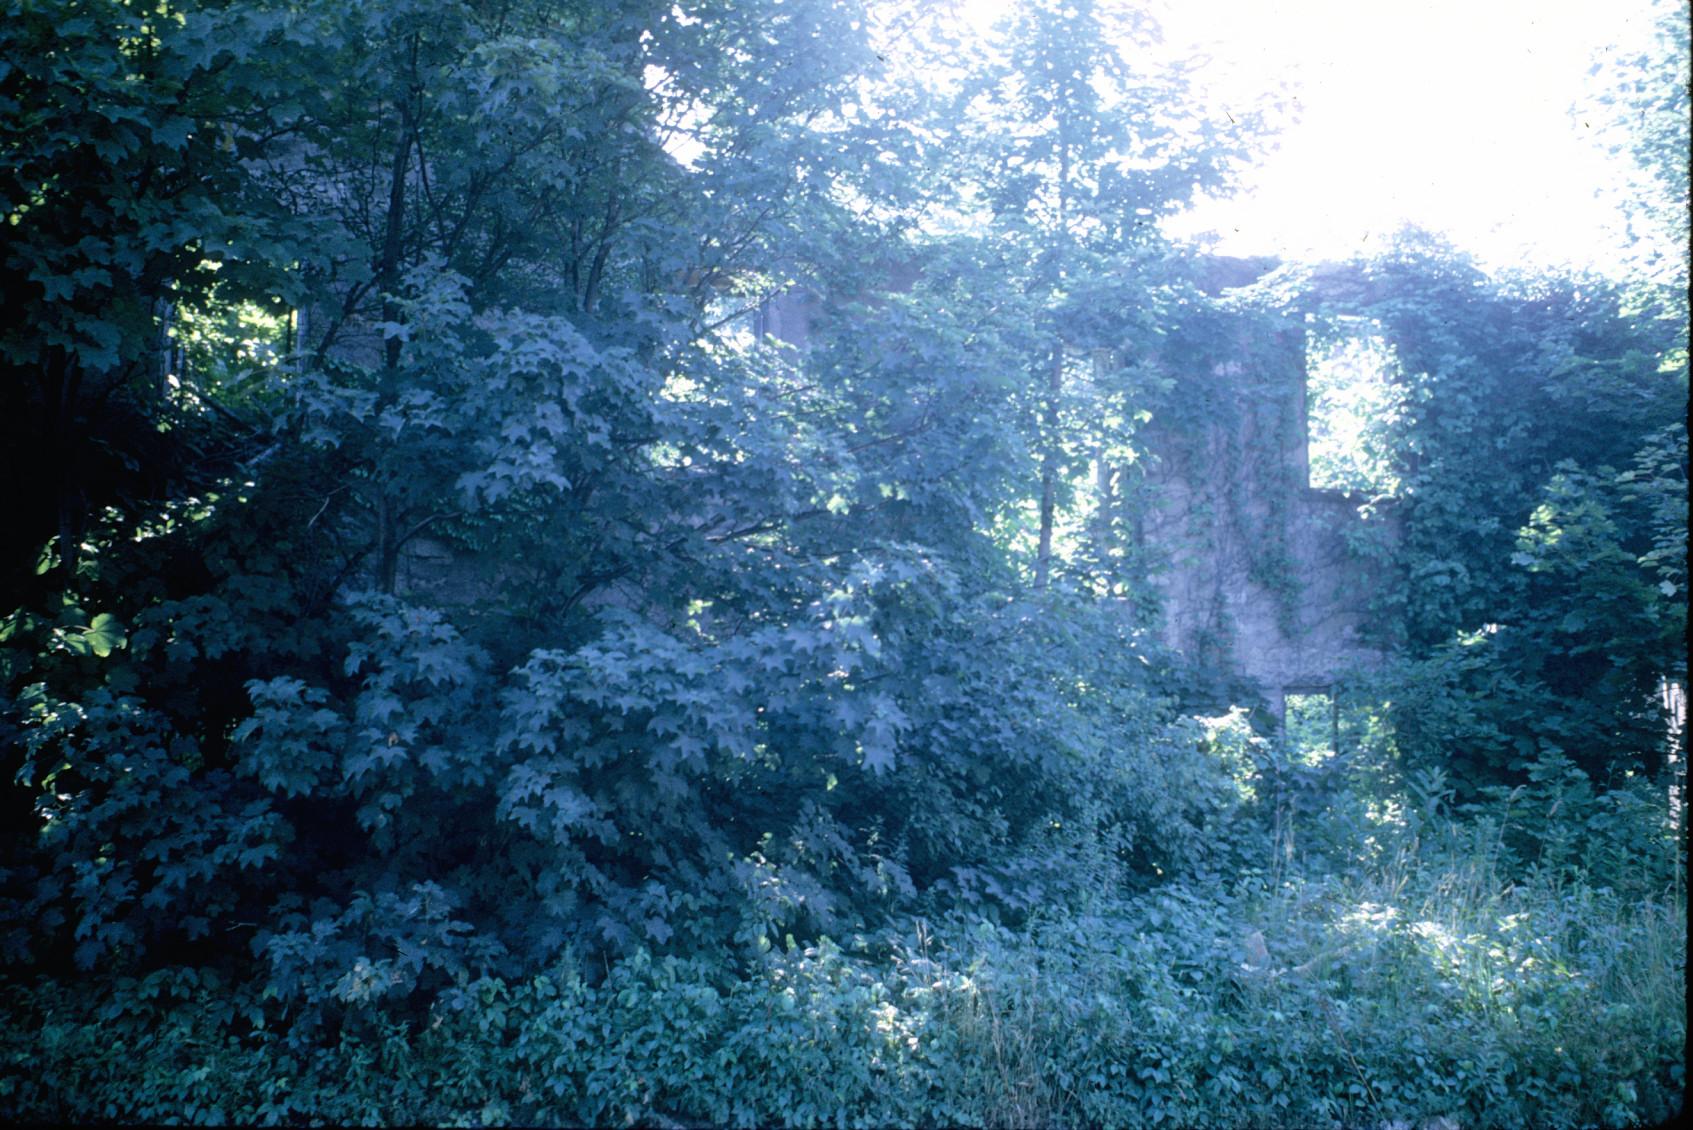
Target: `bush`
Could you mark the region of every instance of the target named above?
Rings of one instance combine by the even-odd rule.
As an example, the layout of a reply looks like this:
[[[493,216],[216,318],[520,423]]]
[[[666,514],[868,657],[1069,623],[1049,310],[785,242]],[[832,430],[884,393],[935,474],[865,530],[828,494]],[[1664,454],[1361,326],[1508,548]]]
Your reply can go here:
[[[525,981],[461,975],[424,1016],[411,1019],[374,999],[305,1034],[260,989],[184,968],[103,983],[42,981],[5,986],[0,1114],[9,1120],[659,1125],[1414,1125],[1445,1117],[1465,1126],[1621,1126],[1666,1120],[1681,1108],[1684,1083],[1685,903],[1676,890],[1625,894],[1587,869],[1535,867],[1513,880],[1497,820],[1436,815],[1414,831],[1400,826],[1379,865],[1350,872],[1179,882],[1136,896],[1108,896],[1036,916],[1019,931],[957,916],[803,948],[790,939],[744,969],[723,960],[633,954],[590,974],[573,961]]]

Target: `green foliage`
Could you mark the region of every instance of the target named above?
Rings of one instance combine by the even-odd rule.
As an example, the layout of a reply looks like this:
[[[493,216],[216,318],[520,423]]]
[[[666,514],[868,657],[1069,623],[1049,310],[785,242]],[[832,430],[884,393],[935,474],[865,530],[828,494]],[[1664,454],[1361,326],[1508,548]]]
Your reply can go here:
[[[231,972],[260,964],[306,1034],[369,999],[425,1008],[458,975],[524,976],[564,954],[757,952],[774,938],[873,928],[899,912],[958,904],[1007,922],[1088,889],[1207,865],[1226,804],[1142,664],[1130,624],[1062,591],[1031,597],[994,527],[1033,487],[1022,367],[1035,336],[1007,310],[1030,305],[1016,273],[992,284],[994,243],[960,238],[918,250],[841,203],[868,190],[840,154],[875,152],[883,128],[847,119],[868,56],[856,7],[818,0],[773,15],[763,5],[190,5],[155,22],[76,16],[55,64],[109,76],[125,51],[157,54],[166,73],[75,89],[169,108],[168,139],[134,151],[137,184],[187,145],[201,179],[147,201],[170,225],[141,226],[161,302],[105,365],[170,456],[125,456],[162,473],[126,494],[65,487],[53,521],[27,526],[34,559],[58,560],[10,618],[5,644],[10,736],[5,951],[14,963],[109,964],[140,977],[177,951]],[[861,260],[927,262],[912,290],[819,326],[807,356],[738,338],[719,313],[799,272],[849,305]],[[31,191],[81,206],[119,190],[70,177],[77,156],[8,119]],[[53,324],[45,312],[14,351],[20,388],[59,388],[25,338]],[[84,113],[69,96],[20,86],[18,112]],[[55,290],[39,297],[60,318],[79,301]],[[698,149],[683,162],[663,145],[685,131]],[[70,269],[72,251],[43,242],[40,255]],[[7,34],[46,36],[34,15]],[[218,67],[242,76],[210,93]]]
[[[209,435],[202,386],[186,384],[168,371],[166,326],[178,312],[203,309],[215,295],[274,304],[285,291],[277,210],[243,168],[235,137],[269,126],[274,75],[247,64],[274,36],[276,26],[250,7],[187,6],[150,13],[124,4],[9,3],[0,22],[0,222],[7,236],[0,264],[8,311],[0,332],[0,397],[10,423],[4,464],[9,481],[37,484],[19,500],[0,564],[9,591],[34,593],[37,561],[56,583],[72,579],[90,517],[107,505],[134,506],[179,483],[189,464],[222,446]]]
[[[1602,143],[1612,151],[1629,154],[1633,167],[1625,196],[1633,273],[1650,283],[1643,296],[1679,335],[1685,353],[1689,270],[1689,162],[1693,139],[1690,135],[1689,94],[1690,73],[1689,12],[1686,5],[1660,0],[1650,6],[1650,22],[1642,21],[1644,34],[1606,62],[1600,92],[1590,104],[1576,108],[1593,124]]]
[[[636,951],[587,979],[573,962],[519,980],[457,975],[426,1016],[406,1020],[357,994],[336,1034],[303,1047],[285,1038],[286,1018],[253,987],[178,968],[98,989],[44,982],[6,987],[7,1034],[0,1047],[0,1112],[30,1120],[322,1121],[439,1124],[985,1125],[1347,1125],[1448,1119],[1462,1126],[1622,1126],[1673,1118],[1683,1096],[1685,910],[1674,891],[1628,893],[1594,884],[1605,872],[1542,870],[1510,883],[1495,828],[1521,808],[1496,805],[1459,824],[1435,812],[1416,826],[1380,824],[1393,849],[1379,864],[1335,876],[1293,875],[1276,885],[1250,870],[1228,883],[1178,883],[1136,898],[1102,897],[1011,931],[962,917],[913,922],[841,944],[779,945],[745,969]]]
[[[1630,769],[1660,772],[1666,743],[1660,681],[1685,681],[1686,583],[1678,562],[1686,524],[1686,362],[1666,324],[1637,313],[1619,287],[1596,280],[1491,280],[1446,250],[1407,238],[1392,255],[1316,286],[1325,310],[1375,318],[1398,357],[1401,410],[1379,421],[1375,444],[1394,452],[1394,513],[1404,535],[1394,560],[1404,580],[1380,599],[1410,662],[1373,693],[1397,703],[1398,748],[1415,764],[1450,766],[1466,790],[1504,780],[1514,785],[1541,754],[1566,754],[1602,781]]]
[[[1236,409],[1231,384],[1177,385],[1248,323],[1274,352],[1279,314],[1225,309],[1151,222],[1226,177],[1251,135],[1187,104],[1185,74],[1111,46],[1120,29],[1150,52],[1153,30],[1108,4],[1033,4],[1015,18],[1007,52],[930,89],[880,76],[867,11],[853,0],[89,3],[17,0],[0,19],[0,199],[4,208],[0,447],[20,491],[0,611],[0,1117],[34,1120],[497,1123],[1352,1123],[1459,1113],[1462,1121],[1620,1122],[1671,1110],[1676,868],[1647,777],[1603,778],[1647,762],[1655,679],[1684,673],[1686,451],[1673,349],[1603,289],[1498,287],[1435,255],[1392,260],[1366,296],[1404,364],[1408,668],[1395,732],[1328,756],[1177,716],[1127,537],[1139,427]],[[1487,887],[1434,824],[1446,778],[1428,774],[1415,828],[1394,823],[1401,770],[1448,760],[1485,808]],[[817,296],[802,346],[750,339],[736,323],[761,302]],[[1284,545],[1265,539],[1256,576],[1295,594]],[[1363,926],[1337,909],[1354,896],[1413,915]],[[945,212],[982,215],[969,234],[923,231]]]
[[[1310,486],[1354,492],[1365,498],[1392,497],[1399,486],[1394,477],[1394,454],[1390,445],[1395,417],[1403,411],[1404,382],[1396,379],[1396,362],[1391,350],[1370,335],[1344,335],[1329,345],[1325,355],[1307,368],[1307,428]]]

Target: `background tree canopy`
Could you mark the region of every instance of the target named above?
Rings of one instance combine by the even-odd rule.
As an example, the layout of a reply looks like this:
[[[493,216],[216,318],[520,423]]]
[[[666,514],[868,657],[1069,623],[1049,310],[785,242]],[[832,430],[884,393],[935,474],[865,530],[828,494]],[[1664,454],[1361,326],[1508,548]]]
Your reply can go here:
[[[8,982],[47,994],[91,975],[240,1005],[244,1039],[320,1048],[468,1007],[546,973],[549,1032],[568,1022],[551,994],[687,994],[792,963],[850,937],[868,954],[926,919],[987,922],[986,947],[1108,892],[1198,938],[1207,928],[1178,890],[1257,873],[1261,840],[1286,814],[1264,740],[1182,715],[1191,662],[1159,649],[1127,504],[1140,424],[1182,411],[1177,357],[1225,317],[1196,255],[1168,244],[1153,222],[1233,173],[1263,142],[1256,119],[1206,117],[1142,16],[1089,0],[1023,5],[997,55],[957,55],[926,82],[884,69],[876,34],[939,44],[946,27],[917,18],[894,31],[856,0],[475,0],[418,2],[9,0],[0,24],[1,448],[13,494],[0,613],[0,956]],[[1384,791],[1429,768],[1455,775],[1468,799],[1546,779],[1569,759],[1599,791],[1667,784],[1661,687],[1685,680],[1687,352],[1675,280],[1489,279],[1448,249],[1410,242],[1323,288],[1293,269],[1228,302],[1226,317],[1273,334],[1319,314],[1373,317],[1398,352],[1408,410],[1385,431],[1404,511],[1403,583],[1380,601],[1405,662],[1372,693],[1389,698],[1368,769]],[[747,331],[771,299],[805,295],[810,329],[802,348]],[[83,1085],[5,1082],[0,1107],[38,1118]],[[583,1083],[573,1119],[657,1108]],[[792,1096],[759,1108],[696,1107],[712,1119],[767,1120]],[[964,1118],[918,1099],[894,1120]]]

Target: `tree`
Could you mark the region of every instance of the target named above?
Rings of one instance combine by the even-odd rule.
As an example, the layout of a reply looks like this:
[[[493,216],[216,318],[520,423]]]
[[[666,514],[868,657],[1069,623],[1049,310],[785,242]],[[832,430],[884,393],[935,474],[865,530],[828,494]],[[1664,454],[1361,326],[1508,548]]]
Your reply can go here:
[[[1576,111],[1587,125],[1594,126],[1597,139],[1614,153],[1626,154],[1636,171],[1624,200],[1633,245],[1635,274],[1662,289],[1671,304],[1667,317],[1685,324],[1689,253],[1689,152],[1693,145],[1689,123],[1690,60],[1689,55],[1689,11],[1686,4],[1665,0],[1654,5],[1648,39],[1622,54],[1595,64],[1594,71],[1603,75],[1600,94]]]
[[[1056,891],[1198,856],[1206,790],[1174,785],[1204,765],[1172,753],[1141,666],[1107,663],[1128,629],[1078,603],[1030,616],[990,519],[1025,482],[1016,370],[1030,354],[1027,327],[995,306],[1024,300],[1018,282],[991,286],[992,252],[968,239],[918,248],[897,238],[916,192],[876,161],[893,126],[852,112],[870,57],[855,4],[807,3],[253,3],[183,9],[160,44],[228,43],[242,80],[185,129],[217,137],[230,200],[274,200],[270,243],[235,242],[255,281],[227,287],[232,252],[171,339],[195,358],[192,411],[148,407],[147,426],[210,428],[225,446],[152,496],[90,524],[76,572],[47,593],[73,620],[20,610],[5,641],[17,831],[5,867],[9,955],[141,969],[170,953],[257,977],[288,1002],[299,1034],[381,997],[423,1001],[455,979],[638,946],[754,953],[774,936],[867,928],[895,909],[962,897],[992,914],[1021,915]],[[795,278],[843,298],[804,357],[737,332],[738,310]],[[863,264],[934,263],[908,296],[875,296]],[[198,248],[197,196],[160,199],[160,223]],[[1080,873],[1069,856],[1097,832],[1122,850]],[[1106,757],[1107,735],[1144,736],[1132,755]]]
[[[7,307],[0,337],[8,480],[38,484],[18,500],[0,570],[8,592],[38,591],[37,575],[72,584],[90,521],[109,505],[135,511],[179,488],[193,461],[226,457],[233,440],[193,385],[171,370],[165,325],[221,296],[274,302],[283,283],[275,264],[276,216],[244,175],[232,138],[241,113],[256,130],[275,91],[243,64],[264,43],[266,28],[243,11],[162,10],[151,17],[125,6],[9,3],[0,37],[0,148],[5,166],[0,181],[7,236],[0,264]],[[167,440],[158,425],[167,420],[182,431]]]
[[[1220,187],[1245,151],[1254,126],[1247,120],[1220,122],[1196,105],[1184,66],[1157,60],[1158,30],[1144,13],[1106,2],[1021,4],[1005,26],[1003,54],[964,89],[960,116],[975,143],[966,143],[967,180],[989,215],[996,243],[1014,256],[1019,282],[1040,312],[1044,345],[1026,362],[1036,387],[1033,427],[1040,458],[1034,581],[1044,589],[1052,574],[1054,529],[1069,465],[1094,457],[1100,482],[1110,484],[1103,451],[1124,438],[1084,426],[1081,416],[1128,421],[1134,411],[1110,388],[1111,354],[1143,353],[1157,317],[1172,301],[1158,293],[1178,285],[1179,271],[1170,261],[1156,222],[1205,189]],[[1088,383],[1089,377],[1070,373],[1078,361],[1101,361],[1092,390],[1104,403],[1067,402],[1066,384]]]

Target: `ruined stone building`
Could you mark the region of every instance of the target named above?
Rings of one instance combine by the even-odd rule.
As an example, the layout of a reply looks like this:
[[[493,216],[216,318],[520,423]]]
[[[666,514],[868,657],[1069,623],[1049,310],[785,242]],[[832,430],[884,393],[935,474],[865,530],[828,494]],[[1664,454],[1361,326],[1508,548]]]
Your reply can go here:
[[[1207,325],[1203,342],[1161,363],[1171,382],[1165,405],[1136,436],[1146,455],[1134,492],[1134,536],[1146,583],[1155,591],[1163,643],[1211,677],[1188,705],[1195,710],[1223,710],[1236,703],[1260,705],[1279,722],[1288,695],[1329,694],[1344,677],[1379,666],[1389,654],[1372,607],[1388,582],[1389,556],[1398,536],[1394,513],[1355,494],[1311,485],[1309,446],[1307,336],[1302,327],[1267,331],[1273,320],[1244,314]],[[754,336],[776,338],[803,350],[822,311],[817,296],[792,289],[759,302],[747,321]],[[1215,258],[1203,264],[1205,287],[1214,297],[1253,283],[1277,265],[1273,261]]]
[[[1151,457],[1141,489],[1136,535],[1161,607],[1163,641],[1175,651],[1225,676],[1212,685],[1217,708],[1256,694],[1277,720],[1289,694],[1328,694],[1345,676],[1380,666],[1388,651],[1373,609],[1388,579],[1389,556],[1399,534],[1391,509],[1361,507],[1366,500],[1355,494],[1311,485],[1306,333],[1297,328],[1264,335],[1260,323],[1246,318],[1185,371],[1175,371],[1171,394],[1189,410],[1155,417],[1137,438]],[[1249,284],[1273,265],[1265,261],[1215,260],[1208,271],[1213,294]]]

